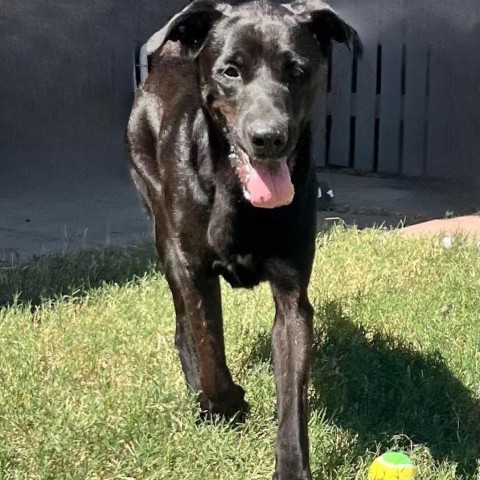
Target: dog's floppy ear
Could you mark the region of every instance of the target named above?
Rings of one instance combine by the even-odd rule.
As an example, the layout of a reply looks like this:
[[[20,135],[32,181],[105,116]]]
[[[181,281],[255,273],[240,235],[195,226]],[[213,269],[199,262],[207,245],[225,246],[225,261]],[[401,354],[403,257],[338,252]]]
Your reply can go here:
[[[355,29],[342,20],[334,10],[325,2],[321,0],[297,0],[288,4],[283,4],[283,6],[292,12],[300,23],[305,25],[310,29],[317,39],[324,53],[327,53],[330,48],[333,41],[346,44],[351,49],[360,54],[362,49],[359,37]]]
[[[167,41],[181,42],[183,48],[182,50],[194,55],[201,47],[214,23],[227,13],[231,7],[217,0],[193,0],[190,4],[172,18],[166,26],[152,36],[147,43],[147,53],[151,54],[164,46]]]

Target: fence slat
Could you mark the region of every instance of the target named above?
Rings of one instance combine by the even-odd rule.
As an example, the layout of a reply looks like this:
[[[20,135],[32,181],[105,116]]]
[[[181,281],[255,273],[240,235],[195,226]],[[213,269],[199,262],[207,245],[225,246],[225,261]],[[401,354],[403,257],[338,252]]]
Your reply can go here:
[[[443,176],[448,175],[448,168],[443,159],[453,159],[453,120],[452,116],[454,99],[454,92],[452,66],[445,56],[445,52],[436,45],[432,45],[432,50],[430,64],[430,89],[428,118],[429,116],[427,158],[425,172],[426,176]]]
[[[403,33],[403,19],[401,15],[402,8],[401,1],[385,5],[382,14],[382,23],[380,36],[382,48],[381,103],[381,110],[378,167],[378,171],[389,173],[399,173],[400,159],[400,126],[402,102],[401,96],[402,63]]]
[[[425,168],[426,156],[427,114],[426,110],[428,102],[427,93],[427,79],[429,56],[428,24],[425,20],[428,13],[421,2],[414,0],[409,6],[406,12],[409,19],[406,23],[406,68],[404,110],[404,139],[402,165],[402,174],[414,176],[421,176]]]
[[[374,148],[376,105],[377,46],[378,42],[378,19],[378,2],[374,5],[371,3],[367,4],[362,0],[357,0],[354,20],[354,24],[359,34],[363,47],[363,55],[358,59],[357,76],[356,111],[355,113],[356,119],[354,162],[354,167],[359,170],[368,171],[374,171]]]
[[[329,100],[330,113],[332,117],[331,139],[329,155],[329,165],[340,166],[349,166],[350,134],[351,100],[352,58],[351,52],[343,45],[336,45],[333,50],[332,69],[332,87]]]
[[[478,155],[480,144],[479,136],[480,117],[478,102],[480,94],[480,58],[478,54],[478,40],[480,33],[480,3],[476,0],[451,0],[447,2],[436,2],[430,0],[429,5],[433,34],[431,44],[429,114],[428,145],[425,175],[453,179],[462,178],[469,181],[479,181],[475,176],[480,174]]]
[[[326,130],[327,102],[326,81],[327,73],[326,68],[322,74],[325,80],[320,84],[324,86],[322,90],[318,92],[318,98],[314,107],[313,110],[311,126],[312,140],[311,153],[314,164],[317,167],[325,167],[326,163]]]
[[[480,93],[480,58],[478,52],[478,39],[480,39],[480,6],[472,6],[472,13],[476,7],[477,12],[463,30],[457,31],[458,36],[454,45],[456,55],[450,57],[454,71],[453,80],[454,95],[452,119],[453,123],[453,136],[456,143],[452,144],[454,155],[442,160],[441,174],[456,179],[463,177],[471,180],[476,179],[477,184],[480,178],[480,109],[479,105]],[[480,193],[477,193],[477,204],[480,200]]]

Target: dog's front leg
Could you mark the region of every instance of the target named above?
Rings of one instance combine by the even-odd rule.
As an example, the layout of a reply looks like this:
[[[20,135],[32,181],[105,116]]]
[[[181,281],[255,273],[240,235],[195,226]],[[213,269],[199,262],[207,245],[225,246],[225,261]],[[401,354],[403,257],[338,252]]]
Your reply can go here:
[[[313,309],[308,299],[306,288],[303,292],[289,291],[283,291],[272,286],[275,303],[276,313],[272,335],[275,377],[277,393],[278,429],[276,444],[276,459],[275,480],[306,480],[311,478],[309,463],[308,422],[308,381],[313,332],[312,320],[313,316]]]
[[[199,377],[197,382],[200,388],[199,402],[203,414],[219,414],[226,417],[231,417],[239,412],[243,413],[249,410],[244,399],[244,390],[233,382],[231,375],[226,363],[221,302],[221,295],[219,278],[202,275],[190,275],[185,272],[177,272],[176,279],[179,288],[176,289],[176,294],[182,296],[185,309],[182,318],[177,317],[177,331],[179,322],[188,321],[188,333],[191,337],[196,355],[196,365]],[[180,351],[181,358],[184,352]],[[187,370],[185,373],[188,381]]]

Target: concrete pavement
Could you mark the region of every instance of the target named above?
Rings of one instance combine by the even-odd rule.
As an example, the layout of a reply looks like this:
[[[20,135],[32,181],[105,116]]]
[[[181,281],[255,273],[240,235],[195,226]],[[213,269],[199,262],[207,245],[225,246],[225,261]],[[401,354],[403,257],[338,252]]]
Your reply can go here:
[[[97,180],[72,189],[56,187],[34,192],[23,191],[13,196],[0,196],[0,264],[7,265],[26,260],[29,256],[55,252],[69,252],[80,248],[99,247],[111,244],[128,244],[150,235],[150,226],[138,196],[128,180]],[[373,176],[360,176],[324,171],[319,174],[319,180],[328,182],[336,196],[330,211],[319,211],[320,228],[326,228],[333,223],[340,221],[363,228],[376,225],[397,226],[401,222],[413,224],[432,219],[471,214],[480,210],[480,193],[476,188],[440,182],[395,178],[381,178]]]
[[[149,223],[136,193],[129,182],[115,181],[101,185],[88,183],[71,190],[54,190],[30,192],[25,191],[12,198],[0,197],[0,260],[3,264],[25,260],[29,256],[55,252],[69,252],[79,248],[100,247],[112,244],[126,244],[134,242],[149,233]]]

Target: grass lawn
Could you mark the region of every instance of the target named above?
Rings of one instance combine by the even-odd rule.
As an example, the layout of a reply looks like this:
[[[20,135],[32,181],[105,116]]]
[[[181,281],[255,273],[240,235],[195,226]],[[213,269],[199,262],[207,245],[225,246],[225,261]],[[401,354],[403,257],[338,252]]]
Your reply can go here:
[[[73,257],[34,258],[30,266],[0,270],[0,420],[0,479],[118,479],[205,479],[271,479],[274,461],[275,407],[269,333],[274,313],[267,286],[251,291],[234,291],[223,285],[227,354],[234,378],[245,388],[252,411],[245,425],[237,429],[221,424],[207,426],[197,424],[193,398],[187,394],[173,343],[174,317],[172,302],[166,282],[153,268],[151,247],[124,249],[116,248],[100,252],[85,252]],[[448,251],[436,240],[406,240],[385,231],[336,230],[320,237],[310,296],[315,307],[316,337],[312,370],[310,437],[314,479],[366,479],[369,463],[386,448],[407,451],[419,468],[418,480],[477,479],[480,431],[478,349],[479,342],[478,267],[479,249],[474,243],[459,238]]]

